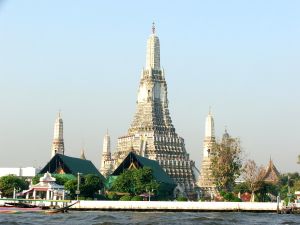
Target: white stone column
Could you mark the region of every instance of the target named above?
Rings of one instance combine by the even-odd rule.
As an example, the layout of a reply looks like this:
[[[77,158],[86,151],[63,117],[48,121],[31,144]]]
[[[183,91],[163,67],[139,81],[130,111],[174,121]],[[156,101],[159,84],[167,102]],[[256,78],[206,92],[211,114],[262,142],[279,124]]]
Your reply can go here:
[[[48,189],[46,193],[46,200],[49,200],[50,198],[50,190]]]
[[[33,193],[33,199],[36,199],[36,190],[34,188]]]

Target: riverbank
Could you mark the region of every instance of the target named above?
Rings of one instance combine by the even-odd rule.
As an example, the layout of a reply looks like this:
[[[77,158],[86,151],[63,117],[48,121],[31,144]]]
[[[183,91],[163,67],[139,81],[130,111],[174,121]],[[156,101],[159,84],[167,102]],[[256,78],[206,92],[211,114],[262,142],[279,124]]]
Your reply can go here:
[[[165,201],[90,201],[82,200],[70,208],[70,210],[78,210],[85,211],[89,210],[108,211],[134,211],[149,212],[153,211],[176,212],[281,212],[283,208],[283,204],[279,204],[272,202],[187,202]],[[54,205],[61,207],[77,202],[75,201],[53,201],[33,200],[29,200],[28,203],[34,205],[43,205],[47,206]],[[0,205],[4,205],[5,202],[16,202],[15,200],[9,199],[0,199]]]
[[[282,208],[282,204],[273,203],[269,202],[183,202],[161,201],[81,201],[69,209],[74,210],[89,210],[112,211],[136,211],[147,212],[156,211],[179,212],[279,212]]]

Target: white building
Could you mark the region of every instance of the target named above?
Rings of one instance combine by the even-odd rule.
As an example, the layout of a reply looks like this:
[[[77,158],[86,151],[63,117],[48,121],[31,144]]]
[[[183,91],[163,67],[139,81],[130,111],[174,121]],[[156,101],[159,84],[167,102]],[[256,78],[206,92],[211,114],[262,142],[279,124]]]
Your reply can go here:
[[[0,168],[0,177],[10,175],[14,175],[20,177],[25,177],[30,178],[34,177],[37,173],[37,169],[33,167],[25,167],[23,168],[20,167],[16,168]]]

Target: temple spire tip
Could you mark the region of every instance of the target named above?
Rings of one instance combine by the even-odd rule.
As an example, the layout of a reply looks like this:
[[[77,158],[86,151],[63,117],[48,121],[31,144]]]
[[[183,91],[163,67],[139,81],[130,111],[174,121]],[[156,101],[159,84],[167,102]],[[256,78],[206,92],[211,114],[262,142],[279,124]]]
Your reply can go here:
[[[152,34],[155,34],[155,28],[156,30],[155,26],[155,23],[153,21],[152,26]]]

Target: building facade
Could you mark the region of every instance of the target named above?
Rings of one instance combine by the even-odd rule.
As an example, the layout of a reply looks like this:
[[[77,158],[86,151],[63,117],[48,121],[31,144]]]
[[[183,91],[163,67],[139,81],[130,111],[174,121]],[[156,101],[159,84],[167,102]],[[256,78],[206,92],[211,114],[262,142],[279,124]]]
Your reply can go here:
[[[189,159],[189,155],[186,150],[184,140],[176,132],[171,119],[168,106],[167,89],[167,84],[165,78],[165,73],[160,64],[160,43],[153,23],[152,32],[147,41],[146,65],[142,72],[138,91],[136,111],[133,121],[126,135],[118,138],[116,151],[113,155],[110,163],[112,163],[114,169],[118,166],[128,154],[131,151],[137,154],[152,160],[156,160],[159,164],[166,172],[177,184],[178,190],[185,193],[190,193],[194,191],[195,183],[195,178],[193,170],[194,162]]]
[[[20,177],[30,178],[34,177],[37,173],[37,169],[33,167],[19,167],[17,168],[0,168],[0,177],[10,175],[14,175]]]

